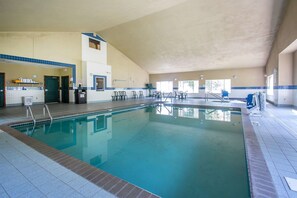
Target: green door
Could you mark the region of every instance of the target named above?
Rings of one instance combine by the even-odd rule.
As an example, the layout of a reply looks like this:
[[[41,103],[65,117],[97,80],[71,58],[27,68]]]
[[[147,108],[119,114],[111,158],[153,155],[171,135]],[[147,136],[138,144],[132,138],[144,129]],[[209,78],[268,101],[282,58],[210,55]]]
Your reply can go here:
[[[59,77],[55,76],[45,76],[45,81],[44,79],[45,85],[45,103],[58,102],[59,102]]]
[[[62,102],[65,103],[69,103],[69,76],[62,76],[61,85],[62,83],[61,87],[62,91]]]
[[[4,107],[5,105],[5,84],[4,73],[0,73],[0,107]]]

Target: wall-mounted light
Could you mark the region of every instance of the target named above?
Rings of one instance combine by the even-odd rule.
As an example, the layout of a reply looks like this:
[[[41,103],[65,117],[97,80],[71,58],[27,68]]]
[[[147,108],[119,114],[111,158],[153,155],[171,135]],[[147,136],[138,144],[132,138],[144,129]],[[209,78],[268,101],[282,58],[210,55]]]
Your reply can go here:
[[[73,82],[73,77],[71,77],[70,80],[70,82]]]
[[[200,79],[203,80],[204,79],[204,75],[200,75]]]
[[[232,78],[235,79],[238,77],[235,75],[233,75]]]
[[[267,74],[264,74],[264,78],[267,78]]]
[[[34,75],[31,77],[36,78],[37,78],[37,75]]]
[[[176,81],[177,81],[177,78],[173,79]]]

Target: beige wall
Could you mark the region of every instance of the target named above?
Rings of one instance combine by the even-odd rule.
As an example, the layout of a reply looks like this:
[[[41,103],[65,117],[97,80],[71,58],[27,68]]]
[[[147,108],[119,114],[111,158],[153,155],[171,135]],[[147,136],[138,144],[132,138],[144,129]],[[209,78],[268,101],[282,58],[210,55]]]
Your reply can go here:
[[[292,85],[293,81],[293,53],[288,53],[284,54],[279,54],[279,68],[278,81],[278,85]]]
[[[282,21],[272,47],[265,69],[267,75],[274,74],[274,69],[276,72],[274,78],[277,80],[274,82],[274,86],[286,86],[294,84],[296,85],[296,65],[294,68],[294,56],[297,56],[292,53],[292,45],[297,38],[297,0],[288,0],[288,4],[285,11]],[[295,89],[290,89],[282,87],[278,87],[278,88],[274,90],[274,96],[267,97],[269,98],[267,99],[277,105],[286,105],[288,106],[293,105],[297,106],[297,94]]]
[[[37,82],[42,83],[40,86],[43,86],[44,80],[44,76],[70,76],[72,70],[67,68],[67,71],[63,70],[65,69],[60,69],[46,68],[38,66],[31,66],[27,65],[0,63],[0,74],[1,72],[5,73],[5,76],[6,86],[10,87],[11,86],[20,86],[11,82],[13,81],[11,80],[15,80],[19,78],[24,78],[31,79]],[[36,78],[33,77],[33,75],[36,75]],[[25,85],[28,86],[32,86],[30,85]]]
[[[134,87],[141,88],[145,87],[145,83],[149,83],[149,77],[148,73],[130,59],[118,50],[112,46],[113,45],[108,44],[107,49],[107,64],[112,66],[112,87],[120,88],[129,87]]]
[[[264,68],[260,67],[262,68],[253,68],[239,69],[217,70],[200,71],[192,72],[179,73],[157,74],[151,74],[150,77],[150,83],[152,83],[154,87],[156,86],[156,82],[159,81],[173,81],[174,83],[174,87],[178,87],[178,81],[183,80],[197,80],[198,78],[200,86],[202,86],[205,84],[205,80],[216,79],[231,79],[231,86],[234,87],[238,87],[243,86],[247,87],[254,86],[264,86]],[[203,76],[203,80],[199,79],[202,74]],[[235,74],[236,78],[232,78]]]
[[[69,32],[65,33],[61,32],[57,33],[47,32],[13,32],[5,33],[1,32],[0,35],[0,54],[5,54],[39,59],[48,60],[67,63],[76,65],[76,74],[77,80],[81,80],[81,33],[77,32]]]
[[[280,53],[294,41],[296,40],[297,36],[297,27],[296,29],[297,23],[297,19],[296,21],[297,15],[297,1],[295,0],[289,0],[285,13],[283,17],[283,20],[278,32],[271,50],[271,52],[266,65],[266,74],[269,75],[273,74],[273,69],[278,69],[278,65],[279,53]]]
[[[71,32],[67,33],[61,32],[6,32],[0,34],[0,54],[5,54],[40,59],[62,62],[76,65],[76,74],[77,82],[82,82],[82,51],[81,32]],[[113,82],[112,86],[117,88],[132,87],[144,87],[146,82],[147,84],[149,80],[148,73],[140,67],[118,50],[112,46],[108,44],[107,60],[107,64],[112,66],[112,74]],[[61,76],[66,75],[72,76],[69,68],[68,71],[60,70]],[[0,65],[4,65],[1,62]],[[15,76],[11,77],[15,79]]]
[[[293,84],[296,85],[297,85],[297,52],[296,50],[293,54],[293,64],[294,62],[293,67]]]

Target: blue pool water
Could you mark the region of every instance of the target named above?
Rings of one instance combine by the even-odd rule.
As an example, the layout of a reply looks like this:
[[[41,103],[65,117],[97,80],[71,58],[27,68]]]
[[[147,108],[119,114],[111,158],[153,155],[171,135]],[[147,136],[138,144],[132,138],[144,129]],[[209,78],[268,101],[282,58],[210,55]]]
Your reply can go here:
[[[72,156],[88,163],[160,196],[165,197],[249,197],[249,188],[244,145],[243,132],[240,112],[225,110],[171,107],[160,106],[150,107],[117,113],[95,114],[67,119],[56,120],[51,124],[38,125],[34,128],[30,126],[20,126],[14,128],[44,143]]]

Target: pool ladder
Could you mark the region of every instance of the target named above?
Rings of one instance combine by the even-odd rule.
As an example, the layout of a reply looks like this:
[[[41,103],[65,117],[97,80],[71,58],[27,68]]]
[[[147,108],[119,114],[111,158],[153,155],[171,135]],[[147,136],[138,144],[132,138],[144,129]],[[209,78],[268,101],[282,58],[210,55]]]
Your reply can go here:
[[[29,112],[30,114],[30,115],[33,121],[34,127],[36,123],[36,121],[35,117],[30,106],[26,106],[26,113],[28,118],[29,116]]]
[[[31,118],[32,118],[34,126],[36,123],[36,119],[32,111],[31,106],[27,105],[29,106],[26,106],[26,114],[28,118],[30,113]],[[48,106],[47,104],[44,104],[43,109],[43,115],[46,116],[46,111],[51,121],[52,124],[53,119]]]
[[[52,123],[53,119],[47,104],[44,104],[43,110],[43,114],[45,117],[46,113],[47,112]]]

